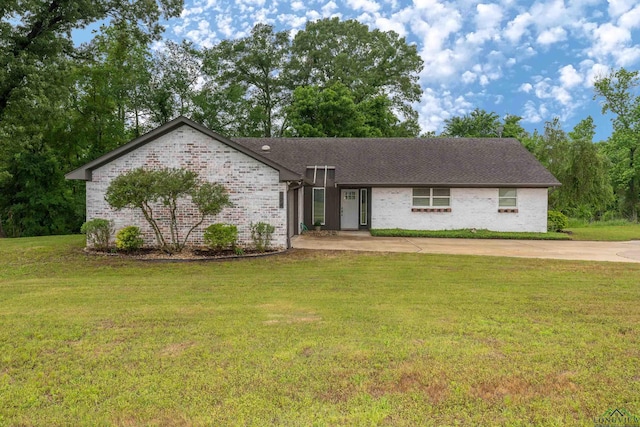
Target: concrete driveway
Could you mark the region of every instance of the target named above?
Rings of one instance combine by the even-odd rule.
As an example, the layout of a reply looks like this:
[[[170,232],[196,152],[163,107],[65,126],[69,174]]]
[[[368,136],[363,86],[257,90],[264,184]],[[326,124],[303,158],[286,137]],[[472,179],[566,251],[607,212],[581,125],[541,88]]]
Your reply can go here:
[[[293,248],[306,249],[399,252],[476,255],[575,260],[604,261],[619,262],[640,263],[640,241],[616,242],[572,241],[516,240],[481,239],[412,238],[374,237],[367,232],[339,232],[334,236],[318,236],[304,235],[294,236],[291,241]]]

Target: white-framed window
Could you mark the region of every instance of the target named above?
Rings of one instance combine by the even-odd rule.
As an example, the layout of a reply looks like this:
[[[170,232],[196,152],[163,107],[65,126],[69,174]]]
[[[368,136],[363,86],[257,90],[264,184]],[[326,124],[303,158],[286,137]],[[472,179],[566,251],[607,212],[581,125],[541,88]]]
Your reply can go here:
[[[368,210],[368,206],[367,189],[363,188],[361,189],[360,190],[360,225],[367,225]]]
[[[325,188],[314,187],[312,194],[312,219],[313,225],[320,223],[320,225],[325,225],[325,203],[326,193]]]
[[[437,207],[450,207],[450,188],[413,188],[412,198],[413,198],[412,204],[414,208]]]
[[[517,208],[517,188],[499,188],[499,208]]]

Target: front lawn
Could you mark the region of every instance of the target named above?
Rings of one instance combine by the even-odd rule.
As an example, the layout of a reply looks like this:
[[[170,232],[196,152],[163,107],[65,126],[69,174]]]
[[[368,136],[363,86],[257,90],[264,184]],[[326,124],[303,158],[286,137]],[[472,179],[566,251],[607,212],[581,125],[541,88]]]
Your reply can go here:
[[[293,251],[283,255],[227,262],[158,263],[83,254],[81,236],[0,240],[0,425],[183,425],[346,425],[438,426],[445,425],[565,426],[590,425],[609,408],[622,408],[640,414],[640,265],[626,264],[440,255]]]
[[[577,240],[615,241],[619,241],[640,240],[640,223],[635,223],[618,220],[617,221],[585,223],[580,221],[572,220],[567,231],[571,232],[572,239]]]

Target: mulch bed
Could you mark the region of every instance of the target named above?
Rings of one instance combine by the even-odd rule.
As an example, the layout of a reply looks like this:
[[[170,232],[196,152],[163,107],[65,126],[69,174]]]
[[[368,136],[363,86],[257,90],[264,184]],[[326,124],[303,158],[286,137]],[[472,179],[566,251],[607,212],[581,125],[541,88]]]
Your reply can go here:
[[[113,251],[100,251],[88,248],[85,248],[85,253],[98,256],[104,256],[125,258],[149,261],[192,261],[215,260],[235,259],[266,256],[278,254],[286,252],[285,250],[270,250],[262,252],[254,250],[243,250],[243,254],[238,254],[232,250],[217,251],[211,250],[205,247],[186,247],[179,253],[170,254],[155,248],[144,248],[135,252],[129,253],[112,250]]]

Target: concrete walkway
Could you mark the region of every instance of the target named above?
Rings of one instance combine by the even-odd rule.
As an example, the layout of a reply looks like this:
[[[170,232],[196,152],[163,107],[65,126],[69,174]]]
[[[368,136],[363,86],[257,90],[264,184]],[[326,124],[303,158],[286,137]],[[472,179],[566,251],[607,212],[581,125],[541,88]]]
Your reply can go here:
[[[291,241],[293,248],[306,249],[398,252],[476,255],[577,260],[623,262],[640,263],[640,241],[616,242],[569,241],[519,240],[477,239],[417,238],[374,237],[367,232],[339,232],[334,236],[323,236],[319,237],[308,235],[294,236]]]

